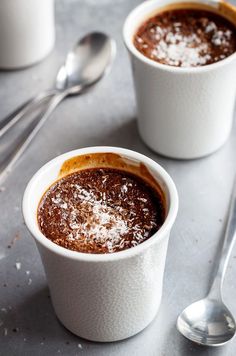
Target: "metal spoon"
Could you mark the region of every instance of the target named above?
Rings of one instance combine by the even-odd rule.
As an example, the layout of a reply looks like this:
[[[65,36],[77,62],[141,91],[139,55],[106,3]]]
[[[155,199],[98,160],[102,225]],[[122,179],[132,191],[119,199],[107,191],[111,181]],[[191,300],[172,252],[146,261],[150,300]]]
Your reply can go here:
[[[76,95],[80,94],[97,82],[107,73],[110,68],[116,52],[116,46],[114,40],[102,33],[95,32],[85,36],[79,41],[71,52],[67,56],[65,64],[59,70],[56,81],[56,88],[40,94],[29,102],[22,109],[24,114],[33,108],[42,103],[42,100],[50,99],[48,105],[41,112],[35,123],[31,124],[26,131],[17,146],[12,149],[0,166],[0,180],[5,179],[15,163],[41,128],[52,112],[63,99],[69,95]],[[22,113],[18,112],[17,116],[11,118],[2,129],[0,133],[4,134],[22,117]]]
[[[236,239],[236,178],[235,180],[232,195],[230,209],[221,255],[212,285],[208,294],[205,298],[194,303],[187,307],[180,315],[177,320],[177,328],[185,337],[196,343],[207,346],[219,346],[225,344],[235,335],[236,329],[236,324],[232,315],[228,309],[224,304],[222,300],[222,285],[226,269],[232,249]]]
[[[81,91],[98,81],[109,69],[116,52],[116,46],[115,41],[103,33],[97,32],[93,32],[82,38],[68,54],[64,65],[59,70],[56,79],[55,88],[50,90],[44,91],[21,106],[6,118],[0,121],[0,138],[26,114],[30,113],[33,110],[45,100],[60,92],[65,92],[65,96],[80,94]]]

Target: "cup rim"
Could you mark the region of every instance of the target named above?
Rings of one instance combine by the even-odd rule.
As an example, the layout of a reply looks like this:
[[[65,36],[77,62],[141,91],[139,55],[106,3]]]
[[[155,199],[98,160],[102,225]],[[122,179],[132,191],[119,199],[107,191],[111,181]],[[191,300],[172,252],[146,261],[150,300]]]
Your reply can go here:
[[[23,196],[22,205],[22,210],[25,223],[28,229],[31,233],[36,241],[52,252],[67,258],[80,261],[95,262],[105,262],[125,259],[137,255],[154,244],[161,242],[164,237],[165,239],[165,232],[169,232],[176,218],[178,207],[178,194],[174,182],[167,172],[156,162],[150,158],[140,153],[130,150],[118,147],[100,146],[77,149],[63,154],[51,160],[40,168],[33,176],[28,183]],[[85,154],[100,153],[110,152],[115,153],[140,161],[145,164],[160,175],[166,185],[170,198],[169,211],[163,224],[159,230],[152,236],[139,245],[126,250],[108,254],[91,254],[73,251],[57,245],[47,238],[40,230],[37,223],[37,219],[32,208],[31,197],[34,191],[34,187],[39,179],[43,179],[43,175],[46,171],[51,170],[57,165],[72,157]],[[53,183],[49,182],[48,187]]]
[[[151,12],[156,3],[156,10],[161,0],[148,0],[143,2],[134,8],[128,15],[125,20],[123,27],[123,40],[126,47],[133,55],[141,61],[150,66],[154,68],[157,68],[165,72],[171,72],[177,74],[185,73],[194,75],[195,74],[207,72],[217,69],[232,62],[236,57],[236,51],[229,56],[215,63],[209,64],[203,66],[191,67],[178,67],[162,64],[147,57],[137,50],[133,43],[133,37],[130,33],[128,29],[130,23],[134,22],[135,17],[143,8],[144,12],[143,15],[145,21],[145,16],[150,12],[151,17]],[[199,3],[206,4],[210,6],[214,4],[215,5],[223,3],[223,0],[191,0],[192,3]],[[175,4],[185,2],[189,3],[190,0],[178,0]]]

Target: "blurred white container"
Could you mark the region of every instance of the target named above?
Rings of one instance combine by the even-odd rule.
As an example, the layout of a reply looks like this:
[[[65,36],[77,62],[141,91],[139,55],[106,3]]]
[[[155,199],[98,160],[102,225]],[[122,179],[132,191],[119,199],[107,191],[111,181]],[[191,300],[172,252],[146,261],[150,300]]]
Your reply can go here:
[[[28,66],[38,62],[48,55],[54,46],[55,38],[54,11],[54,0],[0,0],[0,68],[5,69],[15,69]]]

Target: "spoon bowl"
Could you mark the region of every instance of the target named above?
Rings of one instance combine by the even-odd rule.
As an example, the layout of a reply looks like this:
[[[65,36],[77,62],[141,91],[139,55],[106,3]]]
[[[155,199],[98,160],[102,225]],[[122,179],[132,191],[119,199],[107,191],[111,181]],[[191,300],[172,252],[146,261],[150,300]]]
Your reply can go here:
[[[56,80],[55,88],[41,93],[14,112],[0,123],[0,137],[6,134],[6,132],[28,113],[40,106],[42,102],[47,101],[47,105],[42,108],[37,116],[20,138],[16,144],[11,147],[11,150],[5,154],[1,163],[0,172],[0,180],[3,181],[7,176],[16,162],[42,127],[54,110],[65,97],[72,95],[78,95],[82,93],[100,80],[110,69],[116,53],[116,46],[115,41],[105,34],[98,32],[92,32],[78,41],[74,47],[68,54],[64,63],[58,72]]]
[[[221,346],[227,342],[235,335],[236,327],[235,321],[232,315],[226,306],[221,301],[208,298],[204,298],[188,306],[180,315],[177,320],[177,328],[186,338],[199,344],[207,346]]]
[[[215,272],[212,284],[206,297],[188,306],[179,316],[177,320],[177,329],[188,339],[199,344],[207,346],[219,346],[223,345],[232,339],[236,331],[236,324],[234,318],[231,313],[222,301],[222,287],[226,269],[233,246],[236,240],[236,177],[235,179],[232,192],[228,219],[220,255],[217,268],[215,268]]]
[[[111,66],[116,54],[116,44],[114,40],[106,34],[99,32],[93,32],[86,35],[78,41],[71,51],[67,54],[65,62],[60,68],[57,75],[54,89],[47,90],[39,94],[22,105],[11,114],[0,121],[0,138],[4,135],[21,119],[26,115],[39,107],[44,101],[53,99],[57,95],[61,95],[62,101],[66,96],[73,95],[77,95],[99,81],[106,74],[110,71]]]
[[[116,52],[116,46],[114,40],[105,34],[98,32],[93,32],[82,38],[67,55],[64,65],[59,69],[56,80],[56,89],[59,91],[67,91],[67,95],[76,95],[86,88],[94,84],[102,78],[109,71]]]

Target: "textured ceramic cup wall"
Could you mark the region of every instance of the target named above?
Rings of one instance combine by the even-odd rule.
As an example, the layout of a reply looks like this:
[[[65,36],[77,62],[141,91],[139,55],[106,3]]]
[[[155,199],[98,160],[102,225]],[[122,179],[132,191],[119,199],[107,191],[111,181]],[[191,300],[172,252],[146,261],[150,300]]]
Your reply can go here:
[[[172,180],[165,170],[154,161],[141,154],[125,149],[106,147],[91,148],[81,149],[64,154],[51,161],[40,169],[29,182],[24,195],[23,204],[23,212],[26,225],[34,237],[40,253],[45,270],[50,290],[52,302],[56,313],[60,321],[72,332],[84,338],[96,341],[113,341],[130,337],[145,328],[154,318],[158,310],[161,300],[163,275],[165,264],[168,241],[171,229],[176,217],[178,206],[178,198],[175,186]],[[112,152],[136,164],[143,163],[162,188],[164,193],[167,206],[167,214],[166,219],[160,230],[142,244],[127,250],[110,254],[94,255],[68,250],[55,244],[44,236],[39,229],[36,216],[40,199],[47,188],[58,178],[58,174],[63,163],[69,158],[80,155],[96,153],[99,152]]]
[[[0,0],[0,68],[7,69],[14,69],[29,66],[41,60],[48,55],[54,46],[55,38],[54,11],[54,0]]]
[[[124,25],[123,34],[125,43],[131,58],[137,105],[138,125],[140,134],[145,143],[156,152],[170,157],[186,159],[195,158],[210,154],[222,146],[226,141],[231,131],[236,90],[236,53],[216,63],[196,68],[180,68],[161,64],[146,57],[137,50],[133,43],[133,37],[140,24],[150,17],[154,15],[157,10],[171,4],[178,3],[199,3],[206,4],[213,9],[217,9],[221,12],[230,13],[236,22],[235,9],[222,2],[211,0],[152,0],[145,2],[133,10],[127,18]]]

